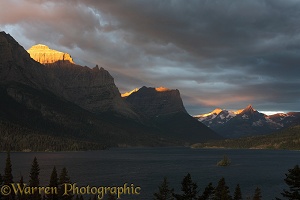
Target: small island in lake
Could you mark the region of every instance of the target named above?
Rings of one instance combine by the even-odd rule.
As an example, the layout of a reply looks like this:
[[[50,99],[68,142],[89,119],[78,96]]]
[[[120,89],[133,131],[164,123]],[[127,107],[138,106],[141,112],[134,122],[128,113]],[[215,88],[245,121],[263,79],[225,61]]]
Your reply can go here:
[[[218,162],[217,165],[218,166],[229,166],[231,163],[230,159],[225,155],[224,155],[223,159]]]

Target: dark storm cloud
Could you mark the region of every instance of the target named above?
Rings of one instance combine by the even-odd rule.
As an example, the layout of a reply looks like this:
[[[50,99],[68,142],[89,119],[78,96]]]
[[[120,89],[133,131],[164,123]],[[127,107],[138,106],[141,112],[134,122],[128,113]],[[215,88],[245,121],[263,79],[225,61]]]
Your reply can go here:
[[[295,0],[248,0],[244,1],[220,0],[194,0],[188,1],[170,0],[166,1],[156,0],[151,1],[141,0],[103,1],[91,0],[61,1],[38,0],[40,1],[18,0],[20,1],[3,1],[0,10],[0,27],[5,30],[12,30],[15,35],[24,35],[23,39],[26,45],[30,43],[45,43],[54,48],[68,51],[74,57],[104,66],[112,73],[119,88],[123,92],[143,85],[154,86],[163,86],[180,89],[184,102],[193,114],[215,107],[234,108],[241,108],[250,102],[258,109],[264,109],[267,104],[269,110],[300,110],[299,86],[300,62],[300,2]],[[15,38],[22,44],[22,39]]]

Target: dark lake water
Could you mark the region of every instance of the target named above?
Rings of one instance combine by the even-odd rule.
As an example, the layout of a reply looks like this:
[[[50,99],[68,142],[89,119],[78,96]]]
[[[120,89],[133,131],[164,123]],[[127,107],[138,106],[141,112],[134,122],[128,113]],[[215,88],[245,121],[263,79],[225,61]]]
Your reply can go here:
[[[40,152],[21,153],[13,152],[11,154],[12,163],[13,167],[14,181],[18,183],[21,173],[24,177],[26,183],[29,179],[29,173],[32,161],[36,155],[40,166],[40,185],[47,186],[49,182],[51,172],[54,164],[59,171],[65,166],[68,170],[72,182],[76,182],[81,186],[123,186],[124,183],[133,184],[141,187],[141,194],[138,196],[127,196],[123,195],[121,199],[152,199],[153,193],[157,191],[157,187],[162,181],[165,175],[168,179],[171,186],[175,188],[175,192],[180,193],[180,184],[183,178],[187,173],[191,174],[192,178],[198,185],[201,193],[206,185],[211,181],[215,187],[220,178],[224,177],[233,195],[234,189],[237,183],[240,184],[244,198],[253,194],[256,187],[261,187],[263,199],[269,200],[279,196],[282,189],[286,187],[284,182],[285,174],[291,168],[300,163],[300,151],[274,150],[240,150],[218,149],[194,149],[180,147],[176,148],[128,148],[112,149],[105,151],[75,152],[52,152],[48,153]],[[222,159],[223,155],[227,155],[231,159],[232,163],[229,167],[220,167],[216,166],[217,162]],[[0,169],[2,175],[5,163],[6,153],[0,153],[1,164]]]

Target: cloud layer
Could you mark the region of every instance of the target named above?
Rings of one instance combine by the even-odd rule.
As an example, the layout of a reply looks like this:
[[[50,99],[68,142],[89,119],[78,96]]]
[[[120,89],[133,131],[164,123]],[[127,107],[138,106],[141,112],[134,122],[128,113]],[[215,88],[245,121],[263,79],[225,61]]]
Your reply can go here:
[[[233,109],[241,108],[251,103],[259,110],[267,110],[300,111],[300,105],[300,55],[300,11],[300,2],[295,0],[247,0],[243,1],[221,0],[194,0],[188,1],[171,0],[167,1],[155,0],[150,1],[142,0],[124,0],[120,1],[100,0],[76,0],[72,1],[62,0],[13,0],[1,2],[0,11],[0,28],[8,32],[26,48],[37,43],[43,43],[54,49],[69,52],[72,56],[85,63],[99,64],[111,72],[121,93],[144,85],[149,86],[162,86],[179,89],[188,111],[192,114],[197,114],[218,107]]]

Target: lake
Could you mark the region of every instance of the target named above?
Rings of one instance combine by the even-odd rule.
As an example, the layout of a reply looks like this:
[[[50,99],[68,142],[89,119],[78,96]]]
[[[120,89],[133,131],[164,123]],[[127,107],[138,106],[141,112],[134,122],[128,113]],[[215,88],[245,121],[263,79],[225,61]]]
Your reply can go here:
[[[54,164],[59,172],[65,166],[68,170],[72,182],[76,182],[80,186],[122,186],[126,183],[141,187],[140,195],[123,195],[121,199],[140,199],[145,200],[153,198],[153,193],[157,191],[157,187],[162,182],[164,175],[168,178],[171,187],[175,188],[175,193],[180,193],[181,182],[183,178],[187,173],[191,174],[193,181],[197,182],[201,193],[206,185],[211,181],[215,187],[220,178],[224,177],[232,195],[235,187],[238,182],[241,186],[243,197],[249,196],[253,195],[256,187],[261,188],[263,199],[270,200],[276,197],[280,197],[280,193],[286,186],[283,180],[288,169],[292,168],[299,163],[300,151],[276,150],[244,150],[222,149],[193,149],[181,147],[167,147],[163,148],[118,148],[102,151],[74,152],[31,152],[27,153],[19,152],[11,152],[11,158],[13,167],[14,181],[18,182],[22,174],[26,183],[29,179],[29,173],[32,161],[36,155],[40,166],[40,185],[47,186],[49,182],[51,172]],[[215,164],[224,157],[222,155],[227,155],[231,161],[231,165],[227,167],[219,167]],[[0,153],[1,164],[0,169],[2,175],[4,169],[6,153]]]

